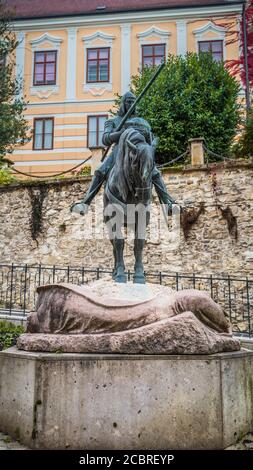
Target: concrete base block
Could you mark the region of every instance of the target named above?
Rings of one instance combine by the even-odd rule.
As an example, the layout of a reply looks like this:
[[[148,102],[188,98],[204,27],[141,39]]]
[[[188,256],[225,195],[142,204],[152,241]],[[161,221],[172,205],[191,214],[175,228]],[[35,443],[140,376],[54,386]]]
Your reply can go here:
[[[0,430],[20,439],[22,443],[31,448],[50,449],[80,449],[84,450],[107,449],[222,449],[236,442],[240,437],[253,429],[253,352],[244,350],[237,352],[195,356],[137,355],[68,354],[34,353],[19,351],[14,347],[0,353]]]

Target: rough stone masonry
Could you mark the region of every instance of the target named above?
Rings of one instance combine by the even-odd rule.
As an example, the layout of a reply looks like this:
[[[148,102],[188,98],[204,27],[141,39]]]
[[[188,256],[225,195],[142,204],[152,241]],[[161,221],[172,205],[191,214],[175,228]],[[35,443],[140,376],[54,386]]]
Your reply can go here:
[[[200,212],[199,216],[185,237],[181,226],[179,243],[173,243],[173,238],[162,224],[160,230],[155,225],[144,250],[145,269],[152,272],[156,271],[228,275],[251,275],[253,266],[253,161],[239,161],[232,163],[223,163],[171,169],[163,174],[169,192],[179,203],[187,205],[190,210],[197,211],[204,202],[204,212]],[[1,263],[21,263],[66,266],[75,266],[111,268],[113,259],[110,241],[100,238],[102,227],[102,219],[96,224],[97,214],[102,213],[102,191],[92,204],[89,215],[82,217],[71,214],[69,210],[71,204],[82,197],[90,182],[90,177],[64,179],[42,182],[25,182],[0,187],[1,198],[0,209],[0,229]],[[127,269],[133,268],[133,249],[129,240],[125,248]],[[158,200],[154,192],[153,209],[155,213],[158,208]],[[92,224],[97,232],[90,234]]]

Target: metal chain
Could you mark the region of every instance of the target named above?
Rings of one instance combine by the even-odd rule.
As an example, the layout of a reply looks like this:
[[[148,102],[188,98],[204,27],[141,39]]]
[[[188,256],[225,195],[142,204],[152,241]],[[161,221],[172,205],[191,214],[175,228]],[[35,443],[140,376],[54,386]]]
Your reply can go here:
[[[222,159],[224,161],[234,161],[232,160],[234,159],[225,157],[222,155],[218,154],[214,152],[209,149],[204,145],[203,147],[206,153],[215,157]]]
[[[21,171],[14,168],[12,168],[12,171],[18,174],[19,174],[33,178],[40,178],[38,179],[45,178],[47,179],[63,175],[69,173],[73,171],[77,168],[83,165],[89,160],[91,159],[91,156],[79,164],[72,168],[68,170],[63,171],[63,172],[48,176],[43,176],[26,173]]]
[[[53,175],[47,176],[43,176],[26,173],[16,169],[17,168],[12,168],[12,171],[18,174],[19,174],[33,178],[38,178],[40,179],[45,178],[47,179],[63,175],[71,172],[83,165],[93,157],[89,156],[86,160],[83,161],[79,164],[70,169]],[[178,161],[189,155],[189,149],[186,150],[186,151],[177,157],[172,160],[165,163],[166,164],[157,165],[157,168],[160,170],[168,167],[172,165]],[[204,145],[203,147],[207,155],[211,155],[224,161],[228,161],[230,162],[235,161],[231,158],[228,158],[214,152],[209,149]],[[207,163],[209,163],[208,158],[207,159]]]
[[[157,165],[157,167],[159,170],[167,167],[171,165],[181,159],[188,155],[189,155],[189,150],[188,148],[185,152],[174,159],[162,165]]]

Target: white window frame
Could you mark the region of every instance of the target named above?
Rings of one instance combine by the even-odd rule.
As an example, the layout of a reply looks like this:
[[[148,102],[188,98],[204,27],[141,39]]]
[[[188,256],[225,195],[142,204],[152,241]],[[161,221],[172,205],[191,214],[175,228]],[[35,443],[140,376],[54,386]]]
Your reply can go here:
[[[59,37],[53,36],[47,33],[46,33],[36,39],[31,41],[30,42],[32,49],[32,70],[31,77],[30,94],[36,96],[41,99],[45,99],[49,98],[53,94],[59,93],[59,74],[60,56],[61,44],[63,40]],[[57,51],[56,58],[56,85],[49,85],[45,84],[45,85],[34,86],[33,80],[34,80],[35,52],[44,52]],[[43,47],[43,43],[48,42],[53,45],[49,47]]]
[[[167,59],[169,51],[169,37],[171,36],[171,32],[167,30],[163,30],[154,26],[153,26],[143,32],[137,34],[137,36],[139,43],[139,69],[142,70],[142,46],[149,45],[160,45],[165,44],[165,60]]]
[[[84,93],[90,93],[94,96],[100,96],[106,91],[112,91],[113,87],[113,41],[115,40],[115,36],[106,34],[105,32],[98,31],[90,35],[82,37],[84,48],[84,74],[83,89]],[[87,72],[87,50],[91,48],[99,49],[106,47],[110,49],[109,74],[109,82],[100,82],[88,83],[86,82]],[[99,39],[99,45],[97,42]]]
[[[91,149],[92,150],[99,149],[103,149],[106,147],[102,144],[103,145],[99,146],[100,145],[96,146],[93,147],[88,145],[91,143],[88,141],[90,140],[89,133],[90,129],[88,124],[89,118],[99,118],[106,117],[107,120],[109,117],[108,113],[104,113],[100,112],[102,113],[93,113],[87,114],[87,148]]]
[[[223,45],[223,61],[227,60],[226,59],[226,47],[225,43],[226,33],[226,28],[224,27],[218,26],[212,23],[213,22],[209,22],[202,26],[203,27],[198,28],[193,31],[195,38],[196,52],[199,53],[199,44],[197,44],[201,41],[214,41],[218,40],[222,41]],[[216,35],[212,37],[206,36],[211,32],[215,34]]]

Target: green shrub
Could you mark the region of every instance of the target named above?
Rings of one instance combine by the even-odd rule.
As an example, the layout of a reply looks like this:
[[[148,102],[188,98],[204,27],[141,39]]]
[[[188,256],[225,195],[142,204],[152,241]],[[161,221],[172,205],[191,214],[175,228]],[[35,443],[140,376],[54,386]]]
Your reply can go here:
[[[204,137],[208,148],[219,154],[227,154],[235,136],[240,117],[238,100],[239,86],[235,79],[226,70],[223,63],[214,61],[210,53],[188,53],[185,57],[177,56],[170,56],[165,67],[138,106],[138,113],[149,122],[155,135],[160,138],[157,150],[157,160],[162,163],[182,154],[188,147],[188,139],[193,138]],[[155,69],[145,68],[141,74],[132,77],[131,91],[139,95],[153,74]]]
[[[25,330],[23,326],[18,326],[13,323],[6,321],[0,321],[0,350],[8,348],[16,344],[17,339],[21,334],[25,332]]]
[[[89,165],[85,165],[79,169],[74,170],[70,173],[74,176],[78,176],[76,177],[83,176],[90,176],[91,174],[91,166]]]
[[[12,175],[10,170],[7,168],[0,168],[0,185],[10,184],[11,183],[17,181],[17,179]]]

